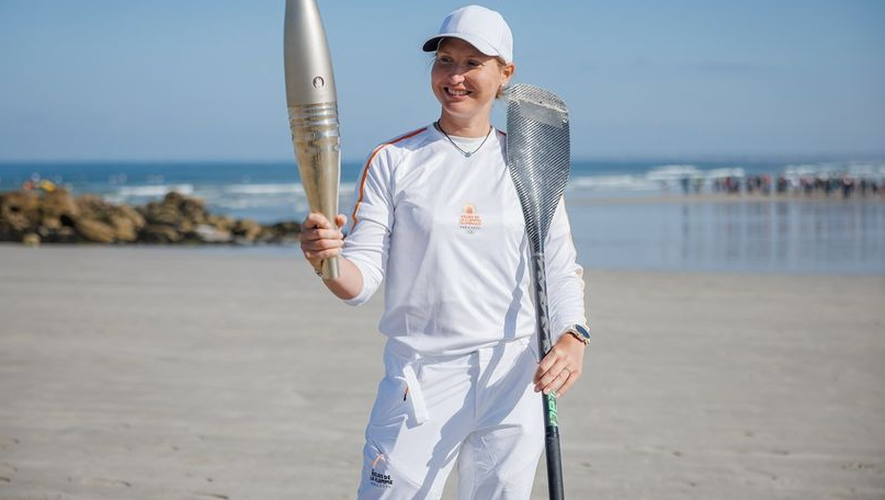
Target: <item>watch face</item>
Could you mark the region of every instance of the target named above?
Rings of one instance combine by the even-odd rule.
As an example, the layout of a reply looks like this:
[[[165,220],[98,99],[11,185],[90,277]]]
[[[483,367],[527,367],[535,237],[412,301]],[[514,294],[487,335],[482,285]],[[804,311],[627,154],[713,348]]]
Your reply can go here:
[[[575,324],[577,325],[574,325],[574,329],[584,338],[588,340],[590,339],[590,335],[588,330],[583,326],[579,324]]]

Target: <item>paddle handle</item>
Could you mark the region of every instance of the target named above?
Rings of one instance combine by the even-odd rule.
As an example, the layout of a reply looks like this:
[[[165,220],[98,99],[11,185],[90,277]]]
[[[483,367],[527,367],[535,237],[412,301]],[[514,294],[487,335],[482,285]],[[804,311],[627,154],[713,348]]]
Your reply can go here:
[[[557,425],[551,425],[545,417],[545,451],[549,498],[552,500],[564,500],[564,486],[563,482],[559,430]],[[545,395],[543,399],[545,410],[545,415],[550,405],[554,406],[554,413],[556,404],[555,396]]]

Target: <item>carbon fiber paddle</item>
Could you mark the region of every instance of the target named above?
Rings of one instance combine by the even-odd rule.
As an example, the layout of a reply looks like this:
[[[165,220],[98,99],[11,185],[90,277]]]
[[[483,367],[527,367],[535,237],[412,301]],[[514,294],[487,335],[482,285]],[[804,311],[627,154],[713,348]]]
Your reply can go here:
[[[569,176],[570,160],[570,140],[568,111],[564,102],[554,93],[532,85],[516,84],[508,92],[507,125],[507,165],[518,194],[525,220],[526,232],[530,243],[539,347],[543,357],[552,349],[549,321],[546,282],[544,245],[556,208],[563,193]],[[564,494],[559,433],[555,392],[542,397],[545,423],[545,449],[549,496],[550,500],[564,500]]]

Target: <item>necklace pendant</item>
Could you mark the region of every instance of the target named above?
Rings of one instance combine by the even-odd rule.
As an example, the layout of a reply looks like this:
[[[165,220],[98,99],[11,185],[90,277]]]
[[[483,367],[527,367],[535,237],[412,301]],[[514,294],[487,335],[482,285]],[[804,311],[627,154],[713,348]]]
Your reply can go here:
[[[467,151],[461,148],[442,128],[438,120],[434,124],[435,128],[440,131],[457,150],[463,154],[466,158],[470,158],[473,154],[479,151],[483,146],[491,135],[493,128],[492,126],[489,127],[489,131],[485,137],[476,149],[472,151]]]

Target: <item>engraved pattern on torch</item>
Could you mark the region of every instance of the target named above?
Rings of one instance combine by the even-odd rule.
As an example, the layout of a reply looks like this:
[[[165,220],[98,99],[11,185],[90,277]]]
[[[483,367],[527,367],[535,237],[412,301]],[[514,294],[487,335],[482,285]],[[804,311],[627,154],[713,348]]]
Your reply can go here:
[[[340,148],[340,141],[337,103],[332,102],[288,107],[289,121],[293,145],[297,158],[303,186],[316,186],[320,189],[304,189],[310,207],[317,207],[329,220],[333,220],[338,211],[338,193],[324,193],[322,187],[338,187],[340,171],[336,169],[329,169],[327,165],[339,162]],[[337,261],[332,264],[337,268]]]

